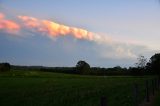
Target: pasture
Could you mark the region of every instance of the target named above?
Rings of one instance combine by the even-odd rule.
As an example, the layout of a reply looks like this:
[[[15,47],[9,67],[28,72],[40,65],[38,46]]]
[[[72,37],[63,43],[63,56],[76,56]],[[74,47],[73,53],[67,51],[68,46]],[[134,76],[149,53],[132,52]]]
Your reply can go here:
[[[140,88],[139,95],[140,101],[144,100],[145,92],[145,86],[144,82],[149,79],[151,79],[155,76],[141,76],[137,77],[129,76],[92,76],[64,74],[60,73],[44,72],[35,71],[11,70],[10,72],[6,72],[0,73],[0,106],[100,106],[100,99],[103,95],[107,97],[107,101],[109,106],[133,106],[134,103],[133,98],[133,83],[137,83],[141,89]]]

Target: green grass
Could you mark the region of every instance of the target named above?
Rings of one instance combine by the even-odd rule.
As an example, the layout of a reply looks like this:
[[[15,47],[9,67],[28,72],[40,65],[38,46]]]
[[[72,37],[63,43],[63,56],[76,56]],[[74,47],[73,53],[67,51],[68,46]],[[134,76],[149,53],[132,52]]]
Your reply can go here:
[[[133,106],[133,83],[138,83],[141,87],[142,89],[140,91],[141,101],[144,94],[144,82],[146,79],[150,79],[153,77],[149,76],[142,77],[120,76],[115,77],[109,76],[111,77],[95,76],[85,76],[77,75],[63,74],[47,72],[29,71],[17,71],[13,70],[10,72],[0,73],[0,106],[100,106],[100,97],[103,96],[107,96],[109,106]]]

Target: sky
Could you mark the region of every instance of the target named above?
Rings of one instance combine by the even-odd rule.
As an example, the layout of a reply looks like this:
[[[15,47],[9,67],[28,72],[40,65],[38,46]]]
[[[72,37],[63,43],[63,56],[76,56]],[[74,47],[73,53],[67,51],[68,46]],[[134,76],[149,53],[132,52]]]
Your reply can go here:
[[[159,0],[13,0],[0,0],[0,62],[8,62],[15,65],[25,65],[60,66],[75,66],[79,60],[83,60],[90,64],[93,68],[94,66],[103,67],[109,67],[120,66],[125,67],[134,66],[134,63],[137,62],[137,58],[139,55],[143,55],[149,60],[150,57],[156,53],[160,52],[160,41],[159,43],[160,35],[160,4]]]

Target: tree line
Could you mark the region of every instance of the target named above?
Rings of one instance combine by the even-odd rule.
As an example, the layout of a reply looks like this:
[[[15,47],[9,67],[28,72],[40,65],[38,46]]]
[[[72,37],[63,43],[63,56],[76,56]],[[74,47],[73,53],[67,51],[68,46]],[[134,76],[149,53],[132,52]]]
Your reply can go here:
[[[70,67],[52,68],[41,68],[42,71],[44,71],[56,72],[65,73],[77,74],[94,75],[136,75],[134,76],[139,75],[137,76],[142,75],[160,75],[160,53],[156,53],[156,54],[152,56],[148,62],[147,63],[147,59],[143,56],[142,55],[137,58],[137,63],[135,63],[135,67],[123,68],[119,66],[118,66],[111,68],[106,68],[94,67],[90,67],[89,63],[86,62],[82,60],[78,61],[75,67],[72,67],[68,68]]]
[[[0,63],[0,72],[9,71],[11,67],[13,68],[11,69],[27,70],[25,71],[32,70],[42,71],[51,72],[64,73],[75,74],[92,75],[139,75],[137,76],[142,75],[160,75],[160,53],[156,53],[150,58],[148,62],[147,63],[147,59],[143,56],[142,55],[137,58],[137,62],[134,67],[125,68],[125,67],[123,68],[119,66],[118,66],[111,68],[106,68],[94,67],[90,67],[89,63],[86,63],[88,62],[82,60],[78,61],[75,67],[51,67],[35,66],[11,66],[9,63]]]

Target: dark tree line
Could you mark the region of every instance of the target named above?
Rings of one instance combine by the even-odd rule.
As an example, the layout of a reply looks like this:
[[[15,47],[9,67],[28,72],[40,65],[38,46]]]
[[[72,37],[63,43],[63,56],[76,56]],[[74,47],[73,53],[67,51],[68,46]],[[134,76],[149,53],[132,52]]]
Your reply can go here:
[[[154,75],[160,75],[160,53],[157,53],[155,54],[150,58],[148,62],[147,63],[147,59],[143,56],[138,57],[137,61],[138,59],[138,62],[136,63],[136,67],[129,67],[131,68],[127,69],[131,71],[133,75],[147,75],[145,74]]]
[[[125,68],[125,67],[123,68],[119,66],[118,66],[111,68],[106,68],[94,67],[90,67],[90,65],[85,61],[81,61],[83,60],[78,61],[75,67],[52,67],[34,66],[12,66],[12,69],[17,70],[26,70],[26,71],[30,70],[41,71],[52,72],[63,73],[74,74],[97,75],[135,75],[133,76],[140,75],[160,75],[160,53],[157,53],[151,57],[147,63],[147,59],[143,56],[140,56],[136,59],[138,60],[134,67]],[[0,63],[0,72],[9,71],[11,67],[9,63]]]
[[[119,66],[118,66],[111,68],[104,68],[94,67],[90,68],[90,65],[84,61],[79,61],[76,66],[76,70],[80,72],[79,73],[85,74],[98,75],[139,75],[137,76],[142,75],[160,75],[160,53],[157,53],[153,55],[149,60],[149,62],[147,62],[147,59],[142,55],[140,55],[137,59],[137,63],[135,63],[135,67],[130,67],[127,69],[128,68],[123,68]]]

